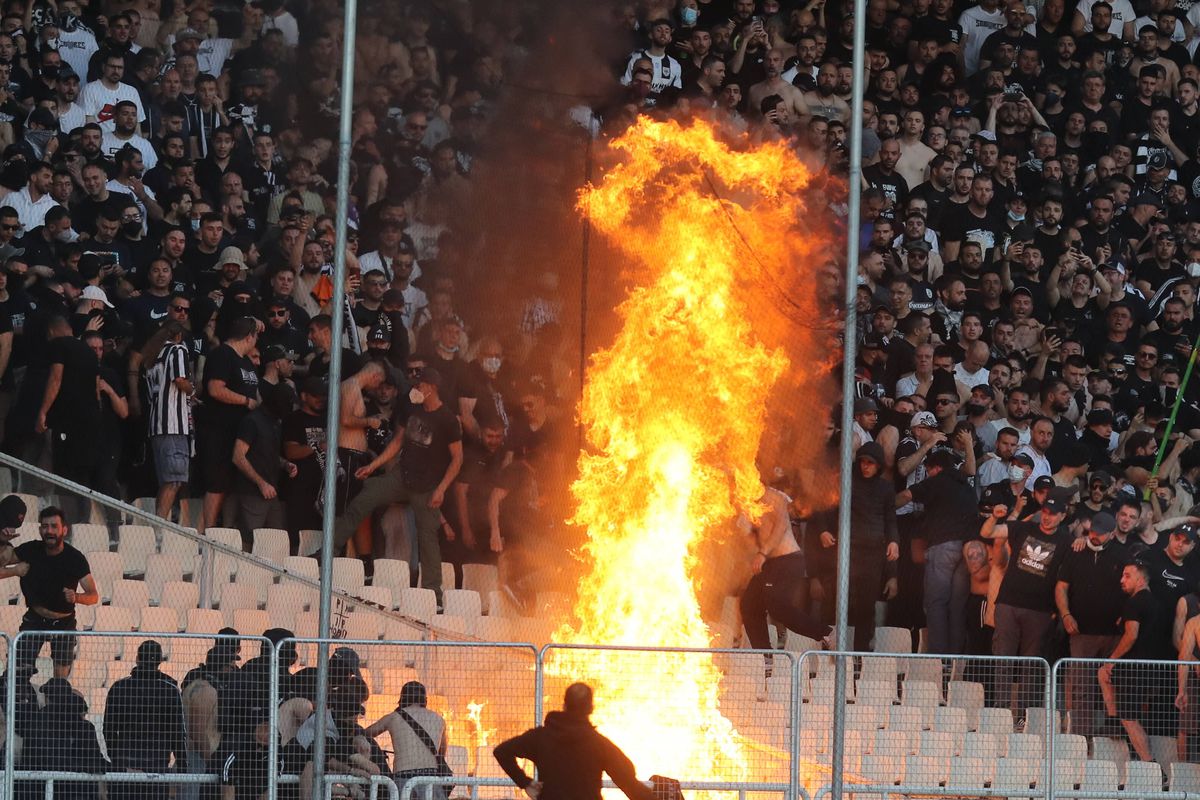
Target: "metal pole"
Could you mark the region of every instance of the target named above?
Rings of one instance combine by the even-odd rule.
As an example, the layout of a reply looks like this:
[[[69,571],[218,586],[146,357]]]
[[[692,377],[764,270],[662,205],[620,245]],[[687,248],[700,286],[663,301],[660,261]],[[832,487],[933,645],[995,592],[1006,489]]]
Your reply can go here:
[[[339,139],[337,202],[330,359],[324,487],[324,502],[322,525],[322,558],[320,568],[320,592],[317,667],[315,740],[313,746],[314,786],[325,796],[324,772],[326,756],[325,736],[327,709],[328,667],[328,644],[331,604],[332,568],[337,479],[336,447],[340,418],[341,345],[344,327],[346,258],[354,83],[355,45],[357,26],[357,0],[344,0]],[[352,327],[352,335],[358,334]]]
[[[853,404],[855,392],[857,264],[859,260],[860,194],[861,177],[865,50],[865,22],[866,0],[854,0],[854,18],[853,63],[856,73],[852,85],[848,192],[847,253],[845,269],[845,324],[844,333],[839,495],[836,630],[837,650],[848,650],[847,631],[850,549],[850,526],[853,455],[852,448]],[[846,657],[840,656],[836,658],[835,681],[833,748],[831,768],[833,800],[842,800],[843,782],[846,685]]]
[[[17,641],[22,634],[18,633],[6,642],[7,656],[7,674],[5,684],[5,699],[4,710],[5,716],[4,769],[3,783],[5,800],[14,800],[15,739],[16,695],[16,663]]]

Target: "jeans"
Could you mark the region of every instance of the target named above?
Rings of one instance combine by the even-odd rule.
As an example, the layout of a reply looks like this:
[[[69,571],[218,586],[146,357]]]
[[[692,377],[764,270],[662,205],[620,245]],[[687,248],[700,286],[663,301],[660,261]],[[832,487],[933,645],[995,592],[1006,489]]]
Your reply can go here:
[[[748,640],[754,649],[772,649],[767,620],[768,615],[777,623],[798,634],[820,641],[829,631],[829,627],[806,614],[796,601],[795,592],[804,585],[805,563],[803,553],[794,553],[766,560],[760,572],[752,578],[740,600],[740,608]]]
[[[968,576],[962,553],[962,541],[955,540],[929,547],[926,551],[926,560],[924,574],[924,607],[928,632],[928,651],[937,654],[959,654],[964,652],[966,630],[965,615],[969,586]]]

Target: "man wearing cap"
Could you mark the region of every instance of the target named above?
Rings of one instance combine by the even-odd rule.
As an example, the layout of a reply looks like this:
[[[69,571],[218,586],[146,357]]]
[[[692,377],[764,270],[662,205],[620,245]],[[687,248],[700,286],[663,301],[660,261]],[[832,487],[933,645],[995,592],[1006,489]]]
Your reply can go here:
[[[1165,546],[1149,548],[1138,557],[1146,565],[1150,590],[1161,610],[1163,619],[1160,641],[1167,650],[1172,649],[1171,624],[1179,599],[1195,588],[1200,580],[1200,561],[1189,557],[1195,548],[1198,536],[1196,527],[1192,523],[1176,524],[1169,530]]]
[[[1039,522],[1008,521],[1009,507],[997,504],[980,530],[980,537],[989,540],[1004,539],[1012,556],[997,594],[993,654],[999,656],[1041,656],[1043,639],[1052,625],[1055,606],[1055,588],[1060,566],[1070,549],[1072,536],[1064,524],[1067,507],[1066,499],[1051,493],[1042,504]],[[1019,694],[1012,696],[1013,670],[1011,662],[1002,662],[997,669],[997,699],[1003,705],[1020,710],[1036,704],[1038,690],[1027,675],[1022,674],[1017,681]]]
[[[1087,414],[1085,429],[1080,433],[1079,443],[1086,453],[1089,465],[1092,470],[1101,470],[1112,465],[1112,437],[1114,418],[1111,409],[1094,409]]]
[[[997,432],[992,451],[986,454],[978,466],[976,478],[977,485],[981,490],[997,483],[1005,483],[1016,479],[1013,472],[1014,460],[1019,443],[1019,434],[1015,429],[1005,426]],[[1019,476],[1021,489],[1024,488],[1024,471]],[[1030,469],[1032,469],[1032,460],[1024,456]]]
[[[854,421],[852,433],[853,446],[856,451],[864,444],[873,440],[872,431],[874,431],[878,423],[879,415],[878,406],[874,400],[866,397],[854,399]]]
[[[1124,598],[1120,590],[1122,572],[1130,556],[1124,548],[1113,545],[1116,521],[1111,514],[1102,511],[1092,516],[1084,539],[1086,546],[1081,550],[1072,550],[1063,560],[1055,587],[1055,602],[1060,620],[1069,637],[1070,657],[1080,659],[1107,658],[1119,640],[1119,624]],[[1067,697],[1074,731],[1088,735],[1099,734],[1092,672],[1073,664],[1068,676]]]
[[[442,378],[435,368],[425,367],[417,376],[409,397],[414,406],[402,436],[395,436],[377,457],[356,472],[355,477],[364,481],[363,489],[338,518],[335,533],[335,549],[341,551],[362,520],[379,507],[395,502],[407,503],[415,514],[422,587],[434,590],[441,601],[441,557],[438,533],[441,523],[441,509],[448,490],[462,466],[463,458],[461,425],[454,411],[442,402],[440,395]],[[373,480],[366,479],[391,461],[399,455],[397,467]]]
[[[173,756],[176,764],[184,764],[186,757],[186,731],[180,691],[174,679],[159,670],[165,659],[162,646],[155,640],[145,640],[137,648],[135,665],[128,677],[118,680],[109,690],[104,716],[103,731],[107,751],[115,770],[160,773],[169,771]],[[119,799],[165,800],[171,791],[168,783],[117,784],[111,786],[110,795]]]
[[[1168,229],[1160,232],[1153,237],[1153,248],[1151,252],[1139,259],[1136,270],[1137,279],[1136,284],[1138,289],[1148,296],[1153,296],[1165,284],[1188,278],[1183,263],[1177,258],[1179,250],[1174,232]]]

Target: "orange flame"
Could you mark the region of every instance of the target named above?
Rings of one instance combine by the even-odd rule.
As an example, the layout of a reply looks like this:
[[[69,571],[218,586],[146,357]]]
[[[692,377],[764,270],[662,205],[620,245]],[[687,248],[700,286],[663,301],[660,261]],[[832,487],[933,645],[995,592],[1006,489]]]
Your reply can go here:
[[[806,232],[801,194],[810,184],[810,172],[783,143],[751,147],[743,140],[731,147],[710,124],[698,121],[686,126],[643,118],[609,146],[620,159],[600,183],[581,192],[580,206],[598,229],[638,264],[640,284],[616,310],[623,326],[610,347],[593,355],[580,408],[590,450],[580,455],[574,523],[586,528],[590,572],[579,581],[574,625],[563,625],[554,641],[582,644],[706,648],[715,640],[700,612],[698,545],[725,536],[740,511],[757,518],[763,490],[758,457],[780,457],[776,440],[764,441],[764,431],[784,417],[810,414],[807,403],[819,401],[833,351],[819,324],[819,299],[807,264],[819,257],[830,233]],[[750,744],[722,712],[722,671],[708,655],[565,650],[555,654],[555,673],[592,684],[596,692],[595,722],[645,769],[692,780],[770,779],[751,768]]]

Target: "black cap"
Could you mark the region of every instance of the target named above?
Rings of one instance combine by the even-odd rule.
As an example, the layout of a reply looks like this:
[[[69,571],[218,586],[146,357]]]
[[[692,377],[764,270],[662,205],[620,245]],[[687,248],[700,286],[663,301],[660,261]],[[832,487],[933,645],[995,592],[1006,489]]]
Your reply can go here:
[[[1101,511],[1093,516],[1089,525],[1089,529],[1101,534],[1107,534],[1113,532],[1116,527],[1116,520],[1110,513]]]
[[[327,379],[317,376],[308,376],[300,383],[299,388],[300,393],[323,397],[327,396],[329,389]]]
[[[274,344],[267,347],[262,354],[262,362],[268,362],[288,358],[288,353],[282,345]]]
[[[1042,510],[1054,513],[1065,513],[1067,509],[1067,498],[1061,493],[1051,493],[1042,504]]]
[[[1174,535],[1176,534],[1184,536],[1194,541],[1200,540],[1200,532],[1194,524],[1184,524],[1171,529],[1168,535]]]
[[[1026,286],[1021,285],[1014,288],[1011,293],[1011,296],[1015,296],[1019,294],[1023,294],[1030,297],[1032,300],[1033,296],[1032,290]]]
[[[415,383],[419,384],[423,383],[432,385],[440,390],[442,386],[442,376],[435,368],[426,366],[418,374],[416,378]]]
[[[1034,491],[1037,491],[1049,488],[1053,488],[1055,484],[1052,477],[1047,475],[1043,475],[1035,479],[1033,486]]]
[[[1134,198],[1130,203],[1130,207],[1134,207],[1140,205],[1150,205],[1156,208],[1161,208],[1162,204],[1158,197],[1152,194],[1146,193],[1142,193]],[[1155,158],[1152,155],[1151,162],[1152,164]],[[1157,168],[1165,168],[1165,162],[1163,165]]]
[[[992,484],[985,488],[979,500],[979,508],[982,510],[987,510],[1000,503],[1004,502],[1005,496],[1001,488],[1001,484]]]
[[[1087,425],[1110,425],[1114,424],[1114,416],[1111,410],[1107,409],[1092,409],[1087,416]]]
[[[884,349],[884,343],[882,338],[876,334],[867,334],[863,340],[862,349],[865,350],[871,349],[876,350]]]

